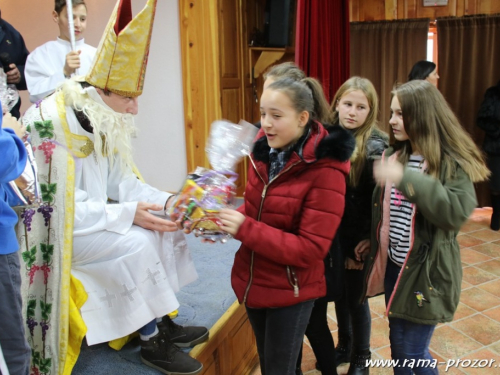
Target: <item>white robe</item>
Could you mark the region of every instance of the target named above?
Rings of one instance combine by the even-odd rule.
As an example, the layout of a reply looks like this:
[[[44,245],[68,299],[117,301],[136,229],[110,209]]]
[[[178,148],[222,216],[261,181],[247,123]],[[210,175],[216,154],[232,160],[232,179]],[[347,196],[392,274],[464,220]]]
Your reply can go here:
[[[164,205],[170,194],[161,192],[138,180],[132,171],[122,172],[118,161],[111,168],[108,159],[93,153],[77,164],[75,174],[75,211],[72,274],[82,282],[89,297],[81,310],[83,319],[88,329],[87,342],[91,345],[122,337],[135,331],[154,319],[177,309],[179,304],[174,294],[183,286],[195,280],[197,275],[182,231],[161,233],[146,230],[133,224],[137,202],[142,201]],[[67,107],[67,118],[71,132],[93,138],[93,134],[86,132],[79,124],[71,108]],[[121,203],[108,204],[108,198]]]
[[[30,101],[33,103],[45,97],[55,91],[56,87],[65,80],[63,71],[65,63],[66,56],[71,50],[71,43],[59,38],[55,41],[50,41],[38,47],[33,51],[29,55],[25,65],[25,74],[27,86],[30,96]],[[76,40],[76,49],[81,50],[80,59],[81,64],[80,68],[76,70],[75,75],[86,75],[92,64],[96,52],[96,48],[84,43],[84,39]]]

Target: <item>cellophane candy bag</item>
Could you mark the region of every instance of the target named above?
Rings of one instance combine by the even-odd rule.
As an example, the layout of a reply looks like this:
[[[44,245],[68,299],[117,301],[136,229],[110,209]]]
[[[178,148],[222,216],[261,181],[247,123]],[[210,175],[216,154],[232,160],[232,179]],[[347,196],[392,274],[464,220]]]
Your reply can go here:
[[[195,171],[188,175],[182,187],[168,211],[172,220],[180,220],[184,228],[188,228],[196,235],[214,241],[226,242],[231,236],[220,229],[219,224],[218,214],[221,209],[233,205],[235,196],[235,182],[238,176],[235,172],[236,166],[243,157],[250,154],[254,138],[258,130],[254,125],[243,121],[237,124],[222,120],[212,122],[209,138],[206,147],[206,154],[213,169],[197,167]]]
[[[9,182],[7,192],[9,203],[12,207],[23,206],[38,206],[41,201],[41,196],[40,189],[37,177],[37,167],[32,148],[30,143],[29,132],[28,131],[23,139],[27,154],[27,162],[23,173],[15,180]],[[7,84],[7,76],[1,68],[0,70],[0,101],[2,109],[2,116],[9,112],[17,103],[19,99],[19,94],[14,84]]]

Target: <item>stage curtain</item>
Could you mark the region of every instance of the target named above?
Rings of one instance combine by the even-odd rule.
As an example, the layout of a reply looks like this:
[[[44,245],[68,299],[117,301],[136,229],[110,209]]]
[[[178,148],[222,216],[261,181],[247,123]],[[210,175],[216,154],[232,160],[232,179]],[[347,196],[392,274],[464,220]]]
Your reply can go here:
[[[478,15],[462,17],[440,18],[437,21],[438,51],[439,61],[438,72],[440,76],[439,88],[457,115],[463,126],[471,135],[480,147],[484,137],[484,132],[476,126],[476,117],[486,89],[497,84],[500,79],[500,15],[496,15]],[[476,184],[476,189],[479,206],[489,206],[489,191],[487,183]]]
[[[380,108],[379,120],[381,129],[389,131],[390,99],[390,94],[395,84],[406,82],[408,74],[415,62],[426,59],[428,34],[430,19],[408,19],[406,20],[362,22],[351,22],[350,37],[350,66],[351,76],[359,76],[367,78],[373,83],[379,96]]]
[[[297,0],[297,7],[295,47],[295,63],[309,76],[316,78],[322,83],[326,97],[330,101],[339,87],[349,76],[349,7],[348,0]]]

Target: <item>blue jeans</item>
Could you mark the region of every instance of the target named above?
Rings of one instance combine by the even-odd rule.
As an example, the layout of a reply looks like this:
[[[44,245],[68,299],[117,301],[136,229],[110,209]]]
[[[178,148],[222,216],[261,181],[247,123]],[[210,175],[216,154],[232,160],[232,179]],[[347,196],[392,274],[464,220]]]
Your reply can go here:
[[[420,375],[431,375],[438,374],[438,370],[435,361],[429,352],[429,346],[431,338],[436,325],[429,325],[414,323],[404,319],[396,318],[389,318],[391,353],[394,360],[399,360],[399,366],[394,368],[394,375],[410,375],[414,373]],[[394,288],[398,276],[401,268],[388,258],[384,283],[385,285],[385,299],[387,305]]]
[[[303,344],[304,335],[311,313],[314,304],[314,300],[310,300],[295,305],[277,308],[268,308],[258,309],[246,307],[247,313],[255,335],[260,362],[262,375],[295,375],[295,371],[299,352]]]
[[[28,375],[31,355],[31,350],[25,337],[24,324],[22,314],[22,305],[20,289],[21,285],[19,254],[16,252],[9,254],[0,254],[0,343],[7,366],[11,375]]]

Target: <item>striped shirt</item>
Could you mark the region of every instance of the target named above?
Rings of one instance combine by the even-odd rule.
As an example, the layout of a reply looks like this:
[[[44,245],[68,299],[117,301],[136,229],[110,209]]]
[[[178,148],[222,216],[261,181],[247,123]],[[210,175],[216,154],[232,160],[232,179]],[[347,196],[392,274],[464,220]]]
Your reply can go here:
[[[408,201],[404,195],[393,185],[391,189],[390,210],[389,256],[392,261],[402,267],[407,254],[410,248],[412,219],[414,204]],[[422,155],[411,155],[407,165],[408,168],[418,170],[422,169],[423,159]]]

